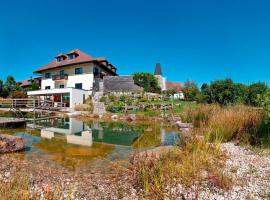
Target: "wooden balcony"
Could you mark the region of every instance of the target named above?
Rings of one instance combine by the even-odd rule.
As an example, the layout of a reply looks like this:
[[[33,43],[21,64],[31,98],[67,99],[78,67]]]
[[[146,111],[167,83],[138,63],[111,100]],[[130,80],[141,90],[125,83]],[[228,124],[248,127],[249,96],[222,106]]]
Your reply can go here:
[[[68,80],[68,75],[66,74],[62,74],[64,75],[53,75],[52,78],[53,81],[64,80]]]

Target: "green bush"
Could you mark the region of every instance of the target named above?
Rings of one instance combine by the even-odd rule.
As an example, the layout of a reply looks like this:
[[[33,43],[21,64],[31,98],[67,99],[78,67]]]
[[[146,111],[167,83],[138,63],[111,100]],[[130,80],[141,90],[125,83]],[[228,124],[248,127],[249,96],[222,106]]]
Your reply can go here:
[[[109,104],[106,109],[107,109],[107,111],[114,113],[118,113],[122,111],[125,105],[124,103],[119,101],[120,102],[114,102]]]
[[[143,88],[145,92],[157,93],[161,93],[161,89],[159,85],[158,80],[155,76],[149,73],[135,73],[133,76],[133,77],[135,84]]]

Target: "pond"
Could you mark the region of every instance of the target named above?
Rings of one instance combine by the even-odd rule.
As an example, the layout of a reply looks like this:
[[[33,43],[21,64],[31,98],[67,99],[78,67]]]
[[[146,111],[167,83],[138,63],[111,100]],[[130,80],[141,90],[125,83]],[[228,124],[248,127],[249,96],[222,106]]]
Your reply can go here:
[[[74,118],[56,118],[32,122],[28,122],[26,129],[17,129],[1,130],[4,132],[25,138],[27,142],[27,147],[26,151],[19,153],[21,159],[26,159],[30,160],[41,159],[45,160],[52,165],[58,165],[75,170],[83,168],[90,169],[94,172],[95,170],[108,169],[106,166],[110,165],[113,161],[120,162],[128,159],[134,152],[148,149],[160,146],[175,145],[179,139],[177,130],[159,122],[143,123],[113,122],[89,121],[85,122]]]

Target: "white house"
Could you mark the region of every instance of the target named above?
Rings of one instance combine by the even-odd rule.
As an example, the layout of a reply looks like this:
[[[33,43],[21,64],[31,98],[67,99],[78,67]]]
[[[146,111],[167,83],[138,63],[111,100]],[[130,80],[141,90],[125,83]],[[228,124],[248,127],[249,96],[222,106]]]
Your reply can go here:
[[[101,83],[104,76],[117,76],[116,68],[104,58],[95,58],[89,55],[78,49],[70,51],[69,53],[61,53],[56,56],[54,60],[40,68],[34,72],[37,73],[41,76],[41,90],[33,91],[28,91],[28,96],[39,98],[46,99],[58,102],[63,102],[67,104],[70,108],[74,108],[77,104],[83,104],[86,98],[90,95],[92,95],[93,91],[98,91],[102,85]]]

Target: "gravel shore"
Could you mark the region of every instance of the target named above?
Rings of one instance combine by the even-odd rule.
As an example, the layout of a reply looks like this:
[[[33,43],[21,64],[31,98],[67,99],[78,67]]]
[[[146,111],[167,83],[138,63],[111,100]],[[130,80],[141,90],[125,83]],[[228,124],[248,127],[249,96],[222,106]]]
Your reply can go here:
[[[74,199],[133,199],[142,199],[137,191],[133,187],[124,171],[119,176],[119,169],[114,166],[104,165],[104,167],[110,167],[117,170],[109,174],[103,173],[93,173],[87,168],[71,170],[58,165],[53,165],[47,161],[37,159],[31,162],[15,154],[0,154],[0,181],[9,181],[13,172],[25,173],[29,176],[33,185],[31,190],[38,193],[42,199],[44,189],[52,188],[52,190],[58,185],[61,189],[61,195],[64,199],[69,193]],[[261,155],[243,147],[237,146],[233,143],[224,143],[220,148],[227,153],[228,157],[226,164],[225,172],[233,178],[233,187],[228,191],[223,191],[218,189],[210,190],[206,187],[199,195],[199,199],[267,199],[270,191],[270,155]],[[172,192],[175,199],[182,199],[180,186],[177,188],[172,188]],[[192,199],[192,194],[188,199]]]
[[[229,200],[227,199],[234,200],[251,199],[253,200],[270,199],[270,155],[261,155],[251,150],[241,146],[236,145],[231,142],[228,143],[223,143],[221,146],[222,151],[226,152],[228,158],[226,162],[225,169],[224,173],[233,179],[233,186],[229,191],[225,191],[217,188],[211,188],[211,191],[206,185],[201,191],[198,195],[198,199],[205,200]],[[179,194],[188,194],[184,196],[187,199],[194,199],[195,195],[192,190],[186,191],[182,187],[178,185],[178,187],[174,188],[173,195],[176,199],[182,199]]]

